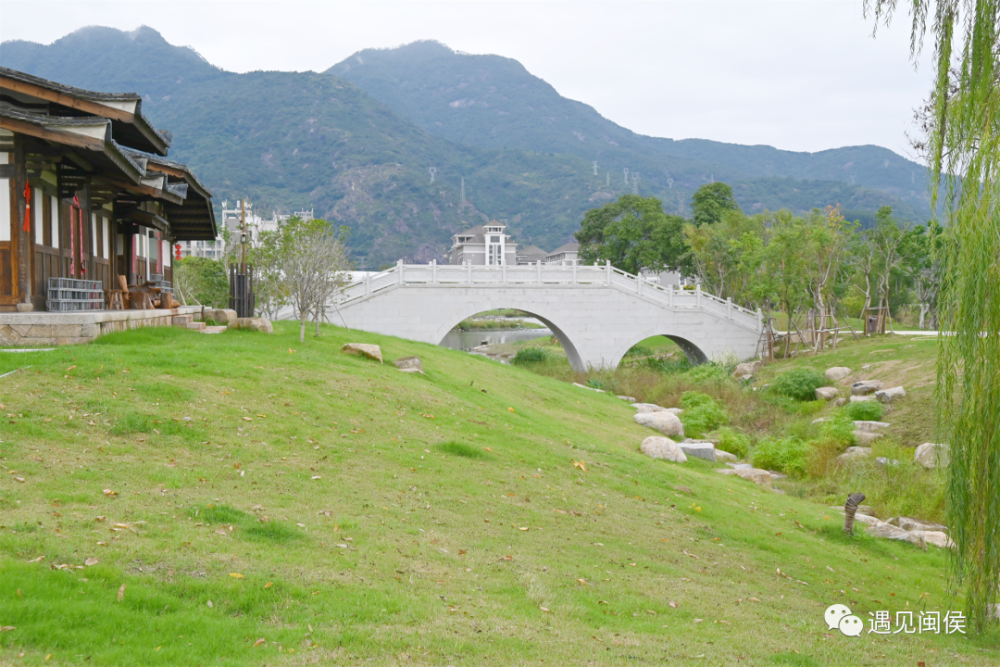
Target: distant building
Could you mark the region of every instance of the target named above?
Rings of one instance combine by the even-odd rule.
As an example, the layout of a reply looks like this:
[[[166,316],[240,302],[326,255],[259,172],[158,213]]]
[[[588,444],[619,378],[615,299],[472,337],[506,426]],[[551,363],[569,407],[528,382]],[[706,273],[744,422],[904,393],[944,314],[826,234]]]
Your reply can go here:
[[[533,265],[540,262],[544,264],[548,253],[544,250],[534,245],[516,251],[516,261],[518,265]]]
[[[223,229],[228,232],[231,245],[239,245],[243,213],[240,199],[236,201],[231,209],[227,200],[224,201],[220,218],[219,235],[214,241],[193,241],[181,243],[181,257],[203,257],[213,259],[222,259],[226,256]],[[248,201],[245,205],[245,213],[246,227],[250,234],[249,244],[261,231],[276,231],[279,224],[285,222],[291,217],[298,217],[305,221],[314,220],[314,210],[302,211],[283,215],[273,214],[270,219],[263,218],[253,211],[253,203]]]
[[[497,266],[504,265],[515,265],[517,261],[516,244],[510,242],[510,236],[505,233],[506,226],[495,220],[483,225],[477,226],[452,236],[453,244],[449,252],[449,263],[453,265],[461,265],[467,263],[480,266],[485,265]]]
[[[579,243],[571,242],[560,247],[545,257],[545,263],[550,264],[560,264],[564,262],[576,262],[578,259],[579,247]]]

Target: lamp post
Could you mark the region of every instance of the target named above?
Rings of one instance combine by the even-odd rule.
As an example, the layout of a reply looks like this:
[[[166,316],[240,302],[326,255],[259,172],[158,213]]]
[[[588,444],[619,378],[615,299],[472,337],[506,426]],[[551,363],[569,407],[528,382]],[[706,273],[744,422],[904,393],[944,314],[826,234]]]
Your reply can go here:
[[[245,198],[241,198],[241,273],[246,274],[246,235],[245,212]]]

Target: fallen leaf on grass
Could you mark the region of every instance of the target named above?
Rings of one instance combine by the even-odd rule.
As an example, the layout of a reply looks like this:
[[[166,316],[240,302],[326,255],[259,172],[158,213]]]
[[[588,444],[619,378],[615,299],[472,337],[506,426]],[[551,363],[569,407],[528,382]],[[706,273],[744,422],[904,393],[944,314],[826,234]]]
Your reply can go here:
[[[112,497],[116,497],[118,494],[117,492],[110,489],[104,489],[103,492],[104,495]]]
[[[230,573],[229,576],[233,578],[240,579],[244,578],[245,577],[241,573],[237,573],[233,572],[235,573]]]
[[[17,628],[14,626],[0,626],[0,632],[11,631],[15,630]]]
[[[21,477],[14,477],[14,480],[19,483],[23,483],[25,482],[25,478]]]
[[[513,407],[508,407],[508,411],[512,413],[515,412]]]
[[[45,559],[45,555],[43,555],[33,559],[26,562],[30,563],[34,563],[39,562]]]
[[[584,471],[586,471],[585,461],[580,460],[582,461],[574,461],[573,463],[574,467],[578,468]]]
[[[679,606],[679,604],[678,603],[674,601],[671,601],[668,603],[671,608],[677,609]]]
[[[89,567],[90,566],[96,565],[99,561],[99,559],[94,557],[92,557],[85,560],[85,565]]]
[[[587,584],[585,580],[583,579],[577,579],[576,581],[581,585],[586,586]]]
[[[253,647],[256,647],[266,643],[266,639],[262,638],[260,638],[254,642]]]
[[[318,475],[310,477],[313,480],[317,480],[322,479],[322,477]]]
[[[266,589],[268,589],[272,587],[273,586],[273,582],[267,582],[264,587]]]
[[[123,583],[118,591],[117,595],[117,599],[119,602],[123,601],[126,587],[126,584]]]
[[[67,372],[71,371],[77,368],[77,366],[75,365],[71,365],[73,366],[68,367],[66,371]]]
[[[529,527],[519,527],[518,529],[521,531],[528,531],[529,529]]]
[[[548,608],[544,607],[539,607],[541,611],[548,613],[552,613],[551,612]]]

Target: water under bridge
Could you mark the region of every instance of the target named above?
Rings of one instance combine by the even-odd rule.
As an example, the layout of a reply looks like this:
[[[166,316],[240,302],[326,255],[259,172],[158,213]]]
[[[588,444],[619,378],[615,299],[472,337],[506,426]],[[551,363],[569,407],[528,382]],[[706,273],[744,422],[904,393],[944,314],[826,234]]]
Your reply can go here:
[[[339,317],[351,328],[440,345],[446,334],[463,320],[483,311],[515,308],[543,321],[560,341],[574,370],[617,366],[627,351],[643,339],[660,334],[674,340],[695,364],[730,354],[744,360],[755,355],[762,330],[761,315],[705,292],[655,284],[610,266],[550,265],[487,266],[456,265],[406,265],[401,262],[389,270],[367,276],[346,286],[338,300]]]

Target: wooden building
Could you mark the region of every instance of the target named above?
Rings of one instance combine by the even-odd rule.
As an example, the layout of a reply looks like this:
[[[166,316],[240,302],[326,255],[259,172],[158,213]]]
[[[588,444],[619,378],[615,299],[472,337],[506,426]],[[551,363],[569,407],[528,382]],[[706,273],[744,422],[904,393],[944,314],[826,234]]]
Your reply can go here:
[[[73,278],[100,281],[105,291],[118,289],[118,276],[125,276],[128,285],[140,285],[156,273],[166,282],[172,281],[171,248],[178,241],[215,240],[217,233],[210,193],[184,165],[166,159],[171,141],[170,133],[157,130],[142,113],[142,99],[139,95],[99,93],[73,88],[5,68],[0,68],[0,312],[45,311],[49,278]]]

